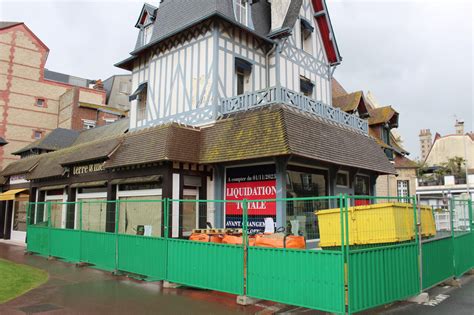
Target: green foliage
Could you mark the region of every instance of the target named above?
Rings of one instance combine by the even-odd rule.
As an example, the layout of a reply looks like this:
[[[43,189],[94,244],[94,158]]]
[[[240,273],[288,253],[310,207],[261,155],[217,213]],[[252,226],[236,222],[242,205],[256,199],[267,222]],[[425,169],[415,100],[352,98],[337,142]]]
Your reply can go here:
[[[45,271],[25,265],[17,264],[6,260],[0,259],[0,277],[1,281],[0,290],[0,304],[19,296],[36,287],[47,281],[49,275]]]

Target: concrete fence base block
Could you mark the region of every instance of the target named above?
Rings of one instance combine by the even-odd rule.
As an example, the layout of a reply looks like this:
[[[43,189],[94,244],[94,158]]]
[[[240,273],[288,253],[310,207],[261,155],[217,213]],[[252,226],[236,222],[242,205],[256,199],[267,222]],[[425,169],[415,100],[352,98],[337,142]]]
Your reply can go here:
[[[91,264],[86,262],[78,262],[80,263],[76,263],[75,266],[81,268],[91,266]]]
[[[407,300],[409,302],[420,304],[429,302],[429,295],[427,292],[423,292],[416,296],[412,297]]]
[[[247,305],[251,305],[255,304],[261,300],[249,297],[245,295],[239,295],[238,297],[237,295],[236,302],[237,304],[246,306]]]
[[[445,283],[450,286],[455,287],[459,287],[457,288],[461,287],[461,283],[460,279],[451,279],[445,282]]]
[[[472,269],[468,271],[469,276],[470,275],[474,275],[474,269]]]
[[[167,281],[163,281],[163,285],[162,283],[163,288],[169,288],[173,289],[181,287],[181,285],[179,284]]]

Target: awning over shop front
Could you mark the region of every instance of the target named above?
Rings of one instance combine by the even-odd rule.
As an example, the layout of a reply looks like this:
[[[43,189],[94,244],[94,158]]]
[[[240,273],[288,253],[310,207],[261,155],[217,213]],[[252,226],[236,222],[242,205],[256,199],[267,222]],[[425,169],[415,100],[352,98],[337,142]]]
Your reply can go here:
[[[162,178],[162,176],[160,175],[153,175],[149,176],[137,177],[118,179],[111,180],[111,184],[115,185],[120,184],[132,184],[141,183],[160,182]]]
[[[14,200],[16,195],[28,189],[11,189],[13,190],[9,190],[0,194],[0,201],[3,201]]]
[[[67,186],[65,185],[55,185],[53,186],[48,186],[39,188],[40,191],[49,190],[56,190],[63,189]]]
[[[71,185],[70,187],[72,188],[76,188],[93,187],[101,187],[106,185],[107,183],[107,181],[94,181],[92,182],[76,183]]]

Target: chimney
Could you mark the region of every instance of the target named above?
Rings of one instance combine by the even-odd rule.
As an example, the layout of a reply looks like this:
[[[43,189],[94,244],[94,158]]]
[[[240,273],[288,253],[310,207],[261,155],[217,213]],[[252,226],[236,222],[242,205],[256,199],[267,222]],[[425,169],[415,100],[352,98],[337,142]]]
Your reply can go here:
[[[98,90],[102,90],[100,91],[104,90],[104,86],[102,81],[103,80],[100,79],[96,80],[94,86],[93,84],[93,89]]]
[[[268,0],[268,1],[271,5],[271,32],[274,32],[279,30],[282,29],[283,23],[286,17],[291,1],[292,0]]]
[[[462,120],[456,120],[455,128],[456,134],[461,135],[465,134],[464,133],[464,121]]]

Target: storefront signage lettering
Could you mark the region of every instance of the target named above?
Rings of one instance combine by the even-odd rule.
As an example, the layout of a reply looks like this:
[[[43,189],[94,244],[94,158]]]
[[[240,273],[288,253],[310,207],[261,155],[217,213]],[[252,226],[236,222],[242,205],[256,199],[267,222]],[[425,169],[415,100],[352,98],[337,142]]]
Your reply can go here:
[[[17,184],[30,182],[26,179],[26,174],[22,174],[20,175],[14,175],[10,177],[9,182],[11,184]]]
[[[96,164],[92,164],[80,166],[74,166],[73,169],[73,175],[80,175],[85,174],[102,171],[104,170],[104,163],[94,163]]]
[[[225,188],[226,200],[239,200],[248,199],[248,216],[276,216],[276,203],[264,199],[276,199],[276,178],[274,165],[259,165],[257,166],[230,168],[226,169],[226,186]],[[226,205],[226,216],[242,215],[242,202],[228,202]],[[229,225],[233,224],[228,221]]]

